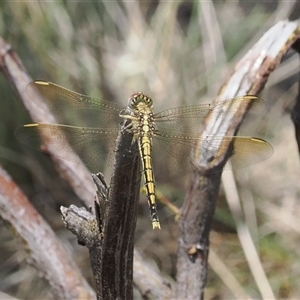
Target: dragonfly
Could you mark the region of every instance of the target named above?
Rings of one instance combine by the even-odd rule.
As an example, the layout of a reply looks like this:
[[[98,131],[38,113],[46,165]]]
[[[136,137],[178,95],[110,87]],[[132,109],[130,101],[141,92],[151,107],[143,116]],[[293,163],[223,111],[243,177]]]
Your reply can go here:
[[[38,80],[32,82],[26,87],[26,91],[30,98],[37,103],[42,99],[53,113],[56,119],[53,123],[46,123],[40,122],[23,125],[17,133],[17,138],[26,144],[40,151],[44,151],[42,136],[55,136],[54,141],[51,145],[51,152],[63,158],[77,162],[81,159],[89,166],[97,165],[99,167],[111,164],[114,145],[118,134],[120,121],[128,120],[124,130],[133,134],[133,139],[132,143],[137,142],[142,166],[142,175],[147,196],[153,229],[161,229],[160,222],[157,214],[155,180],[153,166],[158,157],[160,164],[167,161],[162,159],[163,151],[170,160],[170,168],[176,172],[186,169],[188,157],[190,157],[187,153],[195,150],[199,138],[206,142],[209,148],[213,150],[220,146],[220,137],[199,136],[205,127],[203,121],[209,112],[226,108],[229,112],[234,113],[241,102],[251,103],[250,113],[259,114],[266,103],[257,96],[241,96],[213,104],[205,104],[172,108],[157,113],[153,113],[153,100],[142,92],[137,92],[130,96],[127,107],[123,109],[113,102],[93,98],[70,90],[50,82]],[[260,162],[271,156],[273,152],[272,146],[266,140],[245,136],[221,137],[232,142],[234,151],[231,157],[231,161],[234,168],[242,167]],[[70,146],[75,149],[80,157],[71,155],[68,147],[65,142],[66,137]]]

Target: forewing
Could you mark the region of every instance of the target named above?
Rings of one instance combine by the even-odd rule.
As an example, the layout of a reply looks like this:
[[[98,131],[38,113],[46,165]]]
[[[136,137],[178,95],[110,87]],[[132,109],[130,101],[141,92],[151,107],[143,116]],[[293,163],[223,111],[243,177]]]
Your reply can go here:
[[[210,111],[225,111],[230,114],[236,113],[242,104],[248,107],[246,118],[250,119],[255,116],[262,115],[266,108],[265,101],[256,96],[246,95],[215,103],[216,104],[205,104],[194,106],[186,106],[168,109],[154,115],[156,127],[156,129],[164,135],[191,136],[196,137],[200,135],[204,128],[204,120]]]
[[[56,123],[75,126],[93,127],[102,128],[117,128],[121,120],[119,117],[120,107],[113,103],[83,95],[72,91],[52,83],[44,81],[32,81],[26,88],[26,92],[33,102],[45,109],[42,103],[46,103],[51,112],[55,115]]]
[[[47,124],[43,123],[35,124],[30,124],[17,130],[16,135],[19,140],[35,149],[73,161],[78,162],[80,157],[84,163],[88,165],[91,171],[102,171],[104,166],[111,165],[113,160],[113,151],[117,134],[119,129],[119,123],[123,120],[119,117],[120,107],[111,102],[101,100],[83,95],[46,81],[33,81],[26,88],[26,92],[33,102],[34,102],[44,110],[49,111],[55,116],[55,122],[61,124]],[[70,145],[79,156],[71,154]],[[47,140],[47,147],[45,142]]]

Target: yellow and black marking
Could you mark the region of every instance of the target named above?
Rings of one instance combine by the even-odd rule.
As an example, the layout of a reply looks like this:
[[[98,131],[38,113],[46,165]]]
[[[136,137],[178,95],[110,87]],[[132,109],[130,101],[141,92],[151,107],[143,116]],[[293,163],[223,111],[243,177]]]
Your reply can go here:
[[[142,164],[143,171],[142,171],[145,184],[144,183],[147,195],[150,212],[150,215],[152,222],[153,229],[160,229],[160,223],[157,215],[155,189],[154,177],[152,165],[151,150],[152,149],[151,142],[150,138],[146,136],[139,138],[138,142],[139,148]]]
[[[137,140],[142,164],[143,172],[143,178],[147,195],[150,212],[150,216],[152,221],[152,225],[153,229],[160,229],[160,223],[158,218],[157,213],[154,176],[153,171],[152,156],[152,139],[155,130],[155,126],[153,118],[152,105],[153,104],[152,99],[139,92],[132,95],[129,100],[128,108],[125,112],[120,114],[121,117],[128,119],[132,121],[130,128],[134,135],[134,139]]]
[[[85,163],[91,165],[95,162],[103,161],[111,146],[110,142],[115,140],[119,130],[119,117],[123,118],[128,121],[122,130],[133,134],[133,143],[137,141],[143,169],[142,173],[148,200],[153,229],[159,229],[160,225],[156,210],[156,201],[159,197],[156,190],[153,169],[152,140],[156,138],[157,142],[171,142],[170,147],[165,147],[162,143],[160,150],[178,159],[174,164],[175,169],[181,162],[182,155],[188,156],[182,150],[188,150],[193,152],[192,165],[200,172],[212,172],[223,169],[218,165],[223,162],[224,156],[228,154],[228,145],[232,147],[232,151],[230,168],[243,167],[257,163],[270,157],[273,153],[273,148],[269,143],[263,140],[246,136],[222,136],[230,125],[223,117],[228,113],[228,118],[234,116],[241,117],[240,111],[248,110],[248,116],[259,114],[264,111],[265,105],[264,101],[256,96],[249,95],[241,96],[211,104],[204,104],[193,106],[176,107],[153,114],[152,108],[153,104],[152,99],[140,92],[133,94],[129,99],[128,107],[120,112],[120,107],[109,102],[82,95],[49,82],[41,81],[34,81],[26,86],[26,94],[39,105],[42,99],[48,104],[50,109],[62,124],[52,124],[41,123],[27,124],[16,131],[17,138],[26,144],[43,152],[57,154],[57,156],[76,162],[80,161],[77,155],[70,155],[69,145],[64,142],[66,137],[70,145],[75,148]],[[50,148],[45,147],[44,140],[39,138],[36,133],[41,134],[45,137],[52,136]],[[85,156],[85,149],[89,150],[91,157]],[[206,115],[208,120],[203,122]],[[77,121],[83,122],[78,126]],[[178,140],[179,147],[175,146]],[[202,137],[198,136],[202,131]]]

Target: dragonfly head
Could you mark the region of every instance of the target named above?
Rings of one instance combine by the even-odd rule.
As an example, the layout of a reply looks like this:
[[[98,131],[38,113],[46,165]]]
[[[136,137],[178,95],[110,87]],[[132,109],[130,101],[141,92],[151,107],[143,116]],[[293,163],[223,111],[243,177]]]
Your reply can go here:
[[[153,104],[153,103],[152,99],[141,92],[138,92],[134,94],[129,98],[129,102],[128,104],[130,108],[135,109],[141,105],[145,105],[149,108],[152,108]]]

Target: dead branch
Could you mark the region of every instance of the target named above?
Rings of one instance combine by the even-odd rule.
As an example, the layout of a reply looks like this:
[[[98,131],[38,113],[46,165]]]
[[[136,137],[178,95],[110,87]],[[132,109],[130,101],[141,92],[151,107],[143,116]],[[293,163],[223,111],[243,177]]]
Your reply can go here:
[[[136,286],[139,290],[144,299],[175,299],[174,291],[172,291],[172,287],[170,281],[163,278],[162,277],[159,271],[149,264],[145,264],[145,258],[143,258],[139,252],[135,250],[134,253],[134,272],[133,276],[134,278],[134,282]],[[147,276],[144,275],[147,274]]]
[[[210,173],[200,174],[199,171],[195,171],[191,180],[189,189],[182,208],[182,214],[180,220],[180,231],[177,268],[177,299],[202,299],[207,278],[207,263],[209,248],[209,234],[212,220],[215,208],[215,203],[219,189],[221,173]],[[300,28],[298,22],[283,21],[278,23],[267,32],[236,66],[232,74],[221,88],[215,101],[221,101],[237,96],[249,94],[254,95],[259,93],[264,86],[270,74],[281,61],[283,57],[290,47],[299,39],[300,33]],[[203,135],[211,136],[216,134],[208,130],[214,128],[214,120],[222,117],[222,124],[232,124],[223,131],[223,136],[231,136],[235,135],[248,109],[249,108],[241,105],[233,116],[230,117],[226,114],[214,116],[209,115],[206,120],[206,130]],[[219,161],[221,168],[228,157],[230,144],[223,150],[218,149],[218,153],[211,153],[205,156],[205,151],[199,146],[200,157],[195,155],[200,165],[206,165],[216,169],[217,166],[211,164],[210,157],[217,157],[221,151],[224,160]]]
[[[64,221],[68,229],[74,233],[80,241],[80,243],[84,244],[89,248],[91,263],[97,287],[101,287],[101,274],[98,273],[101,268],[101,261],[103,237],[100,230],[99,231],[98,223],[94,215],[82,208],[80,209],[73,205],[68,208],[61,207],[61,210],[64,217]],[[148,264],[146,259],[142,257],[140,253],[136,250],[134,250],[134,259],[133,266],[134,270],[133,275],[134,286],[139,290],[142,296],[146,299],[174,299],[175,297],[172,291],[172,287],[170,282],[162,277],[158,270],[149,264]]]
[[[1,216],[11,227],[14,234],[21,240],[21,244],[29,253],[28,259],[39,271],[47,280],[51,285],[53,293],[57,299],[95,299],[96,296],[93,290],[82,276],[81,272],[74,263],[70,256],[57,238],[52,230],[36,210],[35,210],[26,197],[6,172],[0,166],[0,212]]]
[[[116,157],[108,199],[106,200],[105,191],[103,193],[103,186],[97,184],[99,191],[100,199],[98,199],[100,208],[105,206],[105,211],[100,211],[98,215],[98,221],[96,226],[95,218],[87,217],[87,212],[83,210],[79,210],[73,206],[69,210],[63,209],[64,219],[66,224],[77,236],[78,240],[89,248],[91,263],[96,284],[97,296],[98,299],[133,299],[133,262],[134,236],[136,224],[136,213],[139,196],[140,176],[140,160],[138,154],[136,143],[132,145],[132,135],[124,133],[119,134],[115,153]],[[166,295],[170,295],[170,285],[165,284],[166,280],[154,275],[154,278],[160,282],[161,289],[159,291],[155,285],[148,286],[147,291],[147,295],[157,294],[161,297]],[[145,282],[139,281],[135,284],[142,283],[144,284],[138,288],[145,293]],[[144,269],[139,268],[139,270],[144,270],[148,269],[146,263]],[[83,222],[77,219],[82,215]],[[106,204],[101,206],[102,201],[106,201]],[[65,216],[68,211],[68,217]]]
[[[107,209],[105,213],[103,236],[103,245],[99,268],[96,272],[101,279],[100,292],[98,294],[99,299],[133,299],[133,260],[134,238],[136,223],[137,206],[139,198],[140,174],[140,161],[138,156],[137,143],[132,144],[132,135],[124,132],[119,134],[117,141],[115,162],[113,171],[108,199]]]

